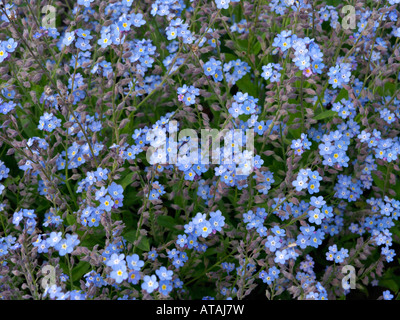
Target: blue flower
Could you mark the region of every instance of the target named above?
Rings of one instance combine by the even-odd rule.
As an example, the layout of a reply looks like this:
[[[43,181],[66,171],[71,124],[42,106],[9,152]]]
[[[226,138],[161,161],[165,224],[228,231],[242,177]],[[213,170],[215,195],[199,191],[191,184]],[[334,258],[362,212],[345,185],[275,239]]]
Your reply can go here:
[[[125,259],[124,261],[125,255],[123,254],[113,253],[108,260],[107,259],[106,265],[110,267],[114,270],[120,266],[121,264],[125,265]]]
[[[7,52],[11,53],[15,51],[16,47],[18,46],[18,42],[16,42],[13,38],[9,38],[4,44],[4,48]]]
[[[134,285],[138,283],[139,283],[140,279],[140,273],[138,271],[132,270],[134,271],[130,271],[128,275],[128,282]]]
[[[289,258],[288,253],[286,249],[281,250],[283,251],[278,250],[277,252],[276,250],[274,262],[277,263],[284,264],[288,258]]]
[[[122,186],[117,184],[114,182],[112,182],[110,186],[108,188],[108,192],[114,200],[117,199],[122,199],[124,198],[123,194],[123,190],[124,191]]]
[[[308,177],[305,177],[299,174],[296,180],[292,182],[292,184],[296,189],[296,191],[301,191],[306,188],[308,187]]]
[[[282,229],[277,225],[275,226],[271,229],[270,229],[276,236],[280,237],[284,237],[286,232],[284,229]]]
[[[216,5],[218,9],[228,9],[229,7],[230,0],[215,0]]]
[[[59,233],[52,231],[49,236],[46,240],[46,241],[50,248],[51,247],[55,247],[62,239],[62,234],[61,232],[57,232]]]
[[[101,37],[97,42],[103,49],[110,45],[111,45],[112,41],[111,40],[111,34],[109,33],[103,33],[102,32]]]
[[[207,238],[210,233],[211,235],[212,231],[212,226],[210,222],[206,220],[200,223],[196,226],[196,230],[200,233],[198,234],[204,238]]]
[[[114,279],[118,284],[122,282],[124,280],[128,279],[128,275],[126,265],[124,264],[119,264],[112,269],[114,270],[110,273],[110,277]]]
[[[110,212],[112,207],[114,204],[114,202],[109,195],[106,196],[99,199],[100,203],[99,209],[104,210],[108,212]]]
[[[217,212],[210,212],[210,219],[209,221],[212,226],[213,230],[220,232],[221,231],[225,224],[225,218],[220,210],[215,211]]]
[[[318,208],[322,208],[321,207],[326,204],[326,202],[323,198],[322,196],[317,197],[313,196],[309,199],[311,200],[310,203],[313,207],[314,206]]]
[[[81,38],[78,38],[78,39],[75,44],[75,46],[79,49],[83,51],[90,50],[91,48],[91,44],[90,46],[89,40]]]
[[[145,275],[147,276],[144,276],[141,288],[146,291],[150,294],[151,293],[158,288],[159,284],[155,275],[150,275],[152,276]]]
[[[72,252],[73,250],[73,248],[70,242],[71,241],[65,240],[67,239],[63,239],[59,241],[54,247],[59,253],[60,256],[63,256],[67,254]]]
[[[302,234],[299,234],[296,241],[297,245],[302,249],[304,249],[309,245],[310,237]]]
[[[325,216],[324,215],[318,208],[317,209],[311,210],[308,212],[309,220],[310,223],[314,223],[318,225],[320,225]]]
[[[76,30],[76,35],[81,38],[83,39],[87,39],[89,40],[93,38],[90,34],[90,30],[84,30],[80,28]]]
[[[90,8],[90,4],[95,0],[79,0],[77,1],[78,5],[83,5],[83,6],[88,8],[89,6]]]
[[[172,280],[173,272],[172,270],[168,270],[164,267],[160,267],[157,271],[156,269],[156,274],[159,278],[161,280]]]
[[[129,269],[137,271],[140,271],[144,264],[144,261],[140,260],[138,255],[136,254],[132,254],[134,255],[126,256],[126,259]]]
[[[63,41],[62,43],[66,46],[69,46],[75,39],[75,33],[73,32],[67,32],[64,34]]]
[[[38,129],[46,131],[51,132],[56,129],[56,128],[61,126],[61,119],[59,119],[50,113],[45,112],[43,116],[40,117],[39,122]]]
[[[389,290],[385,290],[384,292],[383,290],[383,299],[386,300],[392,300],[394,297]]]
[[[269,235],[267,239],[267,242],[265,243],[265,247],[269,249],[271,252],[275,252],[276,250],[282,246],[282,244],[280,241],[280,237],[276,236]]]
[[[182,249],[187,243],[187,236],[185,235],[178,235],[178,239],[176,241],[177,246],[181,247]]]
[[[311,194],[318,193],[319,191],[320,184],[318,180],[310,180],[308,184],[308,192]]]
[[[310,240],[310,246],[312,246],[316,248],[321,244],[324,237],[324,232],[319,229],[311,235]]]
[[[166,296],[171,292],[173,288],[172,283],[170,280],[161,280],[159,283],[159,291],[165,296]]]
[[[136,27],[140,27],[145,24],[146,24],[146,22],[143,18],[143,14],[139,13],[135,14],[133,12],[130,16],[130,22]],[[133,0],[130,0],[131,4]]]

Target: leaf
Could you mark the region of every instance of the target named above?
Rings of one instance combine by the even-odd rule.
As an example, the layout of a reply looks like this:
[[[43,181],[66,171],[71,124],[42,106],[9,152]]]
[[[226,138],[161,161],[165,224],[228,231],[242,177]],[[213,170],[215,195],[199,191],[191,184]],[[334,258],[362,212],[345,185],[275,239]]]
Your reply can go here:
[[[233,60],[237,60],[239,58],[235,55],[230,53],[224,53],[225,57],[225,62],[228,62]]]
[[[256,55],[260,52],[261,48],[261,44],[262,43],[258,42],[253,46],[253,53]]]
[[[246,74],[246,75],[236,82],[237,87],[243,92],[247,92],[250,95],[254,97],[257,97],[257,93],[256,86],[254,86],[254,84],[251,80],[250,73]]]
[[[335,116],[337,115],[337,112],[332,110],[328,110],[319,114],[312,119],[316,120],[320,120]]]
[[[209,248],[204,254],[204,256],[211,256],[216,254],[217,252],[216,248]]]
[[[392,268],[387,270],[382,279],[379,280],[379,285],[383,287],[385,287],[392,291],[396,294],[399,291],[400,287],[399,285],[400,281],[400,276],[397,276],[394,272],[394,268]]]
[[[74,282],[82,278],[83,275],[87,273],[87,272],[90,268],[90,264],[89,263],[84,261],[80,261],[76,267],[72,269],[72,278],[73,282]]]
[[[397,277],[397,280],[389,279],[381,280],[379,281],[379,285],[385,287],[394,292],[397,293],[399,289],[399,286],[396,281],[398,281],[399,280]]]
[[[372,177],[375,184],[375,185],[383,190],[384,188],[384,180],[380,179],[376,174],[372,173]],[[378,168],[377,169],[382,172],[384,172],[386,172],[382,170],[384,170],[384,167],[378,165]]]
[[[124,189],[133,182],[132,179],[132,178],[134,174],[134,172],[132,172],[128,173],[124,178],[123,177],[119,183],[123,188]]]
[[[158,215],[157,221],[158,225],[162,226],[168,229],[174,229],[176,225],[176,223],[174,219],[170,216],[166,216],[160,215],[159,217]]]
[[[74,216],[70,214],[68,214],[66,218],[66,220],[69,226],[75,225],[77,221],[75,216]]]
[[[148,238],[146,237],[142,237],[142,238],[137,246],[137,248],[138,248],[144,251],[149,251],[150,249],[150,242]],[[124,234],[123,235],[124,239],[133,244],[135,242],[136,238],[136,230],[132,230],[130,231],[129,231]]]
[[[88,236],[82,241],[81,246],[83,246],[89,248],[93,248],[96,244],[103,245],[105,244],[105,239],[104,241],[105,233],[103,230],[100,235],[92,235]]]
[[[248,48],[248,40],[244,40],[238,39],[235,41],[236,47],[237,49],[247,52]]]
[[[134,243],[134,242],[136,238],[136,230],[133,230],[129,231],[123,234],[123,236],[128,242],[133,243]]]
[[[137,224],[135,218],[134,220],[134,216],[132,212],[128,210],[125,210],[121,212],[122,217],[125,224],[127,228],[132,227],[133,227]],[[124,203],[125,205],[125,202]]]
[[[144,251],[148,251],[150,250],[150,246],[149,239],[147,237],[143,237],[139,243],[137,247],[140,249]]]
[[[18,114],[20,118],[19,119],[21,123],[21,127],[28,137],[31,137],[37,135],[36,131],[36,127],[34,126],[31,118],[27,117],[23,117],[23,116],[22,112],[18,112],[17,110],[17,114]]]
[[[348,91],[345,89],[343,87],[337,96],[335,100],[335,102],[337,102],[343,99],[347,99],[349,98]]]

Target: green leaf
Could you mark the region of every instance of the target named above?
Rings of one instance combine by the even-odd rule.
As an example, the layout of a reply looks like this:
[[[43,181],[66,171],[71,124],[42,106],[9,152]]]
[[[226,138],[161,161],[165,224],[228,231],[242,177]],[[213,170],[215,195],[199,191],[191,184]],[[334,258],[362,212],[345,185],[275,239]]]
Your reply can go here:
[[[343,87],[337,96],[335,100],[335,102],[337,102],[343,99],[347,99],[349,98],[348,91],[345,89]]]
[[[75,268],[72,269],[72,278],[73,282],[74,282],[82,278],[83,275],[87,273],[87,272],[90,268],[90,264],[89,263],[84,261],[80,261]]]
[[[228,62],[233,60],[237,60],[239,58],[235,55],[230,53],[225,53],[225,62]]]
[[[337,115],[337,112],[332,110],[329,110],[325,111],[317,115],[312,119],[316,120],[320,120],[335,116]]]
[[[124,189],[133,182],[132,179],[132,178],[134,174],[134,172],[129,172],[131,173],[128,173],[125,177],[120,180],[118,184],[120,184],[123,188]]]
[[[126,227],[130,229],[130,227],[135,227],[137,221],[134,218],[134,216],[132,212],[127,210],[125,210],[121,212],[121,213],[123,220],[124,224],[125,222]],[[124,203],[125,205],[125,202]]]
[[[253,53],[256,55],[260,52],[261,48],[261,44],[262,43],[258,42],[253,46]]]
[[[19,114],[20,117],[21,127],[28,137],[31,137],[37,135],[36,131],[35,133],[36,128],[33,124],[32,119],[27,117],[23,117],[21,112],[16,113]]]
[[[396,85],[394,83],[388,82],[386,84],[385,82],[384,88],[385,90],[384,95],[390,95],[390,96],[395,94],[396,90]]]
[[[239,50],[247,52],[248,48],[248,40],[245,40],[237,39],[237,41],[235,41],[236,48]]]
[[[158,215],[157,221],[158,225],[162,226],[168,229],[174,229],[177,223],[175,221],[171,216],[166,216],[160,215],[159,217]]]
[[[236,82],[237,87],[241,90],[239,91],[245,92],[254,97],[258,96],[257,95],[256,85],[255,87],[254,84],[251,80],[250,74],[249,73]]]
[[[217,254],[217,252],[216,248],[209,248],[204,254],[204,256],[211,256]]]
[[[81,246],[92,248],[97,244],[104,246],[105,242],[105,233],[103,230],[102,232],[96,235],[93,234],[93,235],[88,236],[82,241]]]
[[[149,251],[150,249],[150,242],[148,238],[147,237],[143,237],[140,241],[136,248],[138,248],[144,251]],[[136,230],[132,230],[123,234],[123,237],[129,242],[133,244],[136,240]]]
[[[137,247],[140,249],[144,251],[148,251],[150,250],[150,246],[149,239],[147,237],[143,237],[139,243]]]
[[[398,276],[395,274],[394,273],[394,268],[390,268],[392,269],[387,270],[382,279],[379,280],[379,285],[383,287],[385,287],[392,291],[396,294],[399,290],[400,289],[399,285],[400,281],[400,276]]]
[[[74,216],[70,214],[68,214],[66,218],[66,220],[69,226],[75,225],[77,221],[75,216]]]
[[[123,236],[128,242],[133,243],[135,241],[136,237],[136,230],[132,230],[130,231],[129,231],[123,234]]]
[[[399,289],[399,285],[397,284],[395,280],[391,279],[386,279],[388,280],[380,280],[379,282],[380,286],[381,286],[385,287],[394,292],[397,293]]]
[[[374,182],[376,186],[383,190],[384,189],[384,185],[385,185],[384,179],[380,179],[376,174],[372,173],[372,177]],[[387,172],[385,171],[387,170],[383,171],[385,167],[377,165],[379,166],[378,167],[377,169],[382,172],[385,172]]]

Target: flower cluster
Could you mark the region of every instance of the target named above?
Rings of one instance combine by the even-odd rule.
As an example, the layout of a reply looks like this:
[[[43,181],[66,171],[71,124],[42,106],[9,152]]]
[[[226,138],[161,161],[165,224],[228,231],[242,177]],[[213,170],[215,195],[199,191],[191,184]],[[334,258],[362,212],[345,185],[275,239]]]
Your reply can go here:
[[[18,42],[14,40],[16,39],[10,38],[5,41],[0,41],[0,63],[7,59],[10,55],[10,54],[14,52],[18,45]]]
[[[39,122],[38,129],[46,131],[51,132],[56,129],[56,128],[61,126],[61,119],[58,119],[57,117],[50,113],[45,112],[40,118]]]
[[[400,144],[399,137],[392,138],[382,139],[382,133],[378,130],[374,129],[371,133],[364,130],[357,136],[362,143],[367,143],[369,149],[373,151],[374,156],[378,159],[382,159],[388,162],[396,161],[400,153]]]
[[[338,115],[343,119],[348,119],[346,118],[353,119],[356,115],[356,109],[353,104],[352,101],[344,99],[343,98],[340,102],[334,103],[333,102],[332,110],[338,112]]]
[[[301,169],[298,174],[297,179],[292,182],[293,186],[297,189],[295,190],[300,191],[304,189],[307,189],[310,194],[318,193],[319,191],[320,186],[320,182],[322,179],[318,171],[313,171],[310,169]]]
[[[178,100],[180,101],[184,101],[185,105],[188,106],[189,106],[196,103],[196,96],[198,96],[200,95],[199,90],[193,86],[188,87],[187,85],[183,85],[182,87],[178,88],[177,92],[178,94]]]
[[[239,59],[235,60],[232,60],[224,64],[223,69],[225,73],[225,78],[227,82],[231,85],[235,85],[237,81],[238,81],[244,77],[245,75],[251,71],[251,68],[248,63]]]
[[[293,140],[291,146],[291,147],[294,151],[294,154],[299,156],[303,154],[306,151],[304,150],[309,150],[311,146],[311,142],[308,139],[307,134],[302,133],[300,139]]]
[[[209,217],[211,218],[207,219],[207,214],[197,213],[190,222],[184,225],[184,230],[185,234],[179,235],[176,241],[176,245],[181,248],[186,247],[189,249],[194,249],[198,251],[204,251],[206,248],[204,243],[203,245],[201,239],[206,239],[210,234],[214,234],[221,231],[225,224],[225,218],[219,209],[215,212],[210,212]],[[173,264],[178,268],[183,265],[184,261],[178,253],[174,254],[170,253],[169,257],[174,259],[175,263]],[[180,263],[175,262],[178,257]]]
[[[239,0],[215,0],[215,3],[218,9],[228,9],[229,7],[230,2],[239,2]]]
[[[269,80],[273,83],[274,82],[279,82],[281,75],[280,71],[283,69],[279,64],[275,63],[269,63],[269,64],[262,67],[262,71],[261,75],[265,80]]]
[[[35,214],[34,210],[25,209],[21,209],[21,210],[14,212],[12,222],[15,226],[19,226],[22,221],[24,229],[28,234],[32,234],[35,228],[37,215]]]
[[[336,244],[333,245],[329,247],[329,251],[326,254],[326,259],[329,261],[335,261],[335,263],[342,263],[346,257],[347,258],[349,256],[348,254],[348,250],[344,248],[341,248],[339,251]]]
[[[340,166],[347,167],[350,160],[346,153],[350,144],[350,137],[338,130],[322,135],[321,144],[318,146],[320,155],[323,156],[323,164],[330,166]]]
[[[274,38],[272,45],[287,56],[292,48],[294,51],[294,56],[292,60],[295,64],[303,73],[306,77],[310,77],[313,74],[321,74],[325,66],[323,62],[323,54],[320,49],[319,45],[315,43],[313,39],[307,38],[300,38],[292,33],[291,31],[283,31]],[[264,78],[269,78],[266,72],[271,73],[272,66],[275,68],[274,73],[272,73],[273,81],[277,81],[274,76],[278,77],[281,66],[272,65],[263,70],[265,74]]]
[[[351,72],[351,64],[349,63],[340,63],[330,68],[328,73],[327,74],[329,77],[329,84],[331,84],[334,89],[343,87],[343,84],[347,84],[350,80]]]
[[[213,58],[210,59],[210,60],[206,62],[203,66],[204,74],[207,76],[211,76],[214,81],[216,82],[221,81],[223,80],[222,65],[221,61],[219,61]]]
[[[187,44],[191,44],[194,40],[194,38],[192,34],[189,29],[189,25],[185,23],[179,18],[172,20],[171,21],[169,25],[166,29],[166,33],[168,41],[169,40],[173,40],[179,37],[179,38],[183,43]]]
[[[399,243],[400,101],[399,0],[359,4],[352,19],[341,17],[341,1],[322,2],[275,0],[256,4],[239,0],[189,1],[79,0],[64,6],[60,1],[52,4],[62,18],[42,22],[40,2],[31,1],[28,5],[12,0],[2,5],[0,16],[3,35],[0,44],[0,299],[102,300],[242,299],[251,298],[325,300],[344,299],[353,289],[337,285],[343,266],[353,265],[363,277],[357,280],[357,295],[369,291],[370,284],[380,288],[367,293],[388,300],[398,297],[391,282]],[[38,282],[49,270],[55,280],[47,285]]]

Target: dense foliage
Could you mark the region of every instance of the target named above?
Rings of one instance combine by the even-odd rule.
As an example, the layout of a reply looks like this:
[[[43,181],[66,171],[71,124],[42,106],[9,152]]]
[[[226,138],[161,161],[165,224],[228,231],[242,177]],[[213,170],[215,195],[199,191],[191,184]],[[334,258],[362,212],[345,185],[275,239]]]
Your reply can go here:
[[[399,160],[400,154],[400,63],[400,1],[186,0],[71,0],[65,1],[1,0],[0,13],[0,298],[7,299],[317,299],[379,298],[388,300],[399,298],[400,198]],[[201,135],[206,130],[225,135],[210,158]]]

